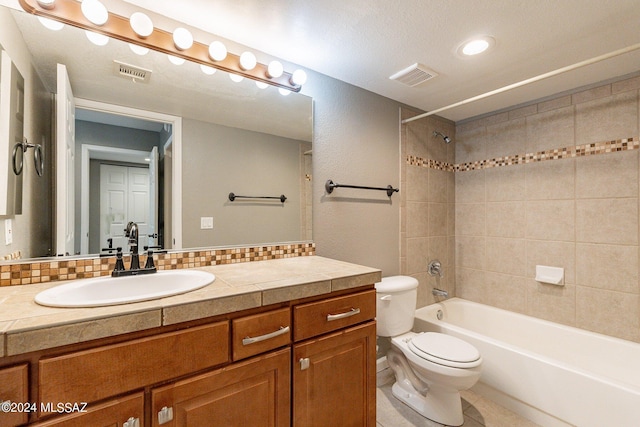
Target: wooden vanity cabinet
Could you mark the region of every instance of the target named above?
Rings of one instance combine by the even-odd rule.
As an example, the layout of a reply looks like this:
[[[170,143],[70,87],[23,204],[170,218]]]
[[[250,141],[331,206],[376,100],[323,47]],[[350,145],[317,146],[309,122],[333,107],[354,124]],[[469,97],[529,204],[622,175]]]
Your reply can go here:
[[[293,398],[292,407],[294,427],[326,427],[330,426],[353,427],[374,427],[376,423],[375,355],[376,349],[375,290],[330,299],[294,307],[294,336],[306,338],[312,334],[312,338],[295,343],[293,347]],[[336,331],[318,335],[329,330]]]
[[[23,403],[28,402],[28,364],[21,365],[0,369],[0,404],[5,402],[14,403]],[[28,418],[28,412],[12,412],[0,411],[0,426],[5,427],[11,427],[26,423]]]

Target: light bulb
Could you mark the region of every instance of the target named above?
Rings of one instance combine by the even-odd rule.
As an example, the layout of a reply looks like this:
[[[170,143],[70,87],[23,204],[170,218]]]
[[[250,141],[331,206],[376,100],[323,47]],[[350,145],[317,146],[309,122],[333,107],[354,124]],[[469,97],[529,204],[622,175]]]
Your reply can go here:
[[[180,50],[186,50],[192,47],[194,41],[191,33],[186,28],[179,27],[174,30],[173,35],[173,40],[176,47]]]
[[[269,85],[266,83],[260,81],[256,81],[256,86],[260,89],[264,89],[268,87]]]
[[[474,40],[464,45],[462,49],[462,53],[469,56],[478,54],[483,52],[489,47],[489,43],[486,40],[480,39],[478,40]]]
[[[85,33],[88,39],[94,44],[99,46],[103,46],[107,44],[109,40],[109,37],[102,34],[100,34],[93,32],[85,30]]]
[[[273,78],[277,78],[281,76],[282,76],[283,72],[284,72],[283,65],[278,61],[273,60],[275,61],[271,61],[268,65],[267,72],[268,77]]]
[[[244,78],[245,77],[236,74],[230,73],[229,76],[231,80],[237,83],[241,82]]]
[[[306,83],[307,77],[306,73],[302,70],[299,69],[294,71],[290,80],[291,84],[298,86],[298,85],[302,85]]]
[[[146,14],[140,12],[136,12],[131,15],[130,19],[130,23],[131,27],[136,34],[140,37],[145,38],[152,34],[154,28],[152,21]]]
[[[141,56],[146,55],[149,51],[149,49],[145,47],[129,43],[129,46],[132,51],[136,54]]]
[[[216,71],[216,69],[212,67],[202,64],[200,66],[202,72],[207,75],[213,75]]]
[[[38,16],[38,19],[42,25],[46,28],[54,31],[58,31],[64,28],[64,24],[58,21],[55,21],[51,19],[40,16]]]
[[[243,52],[240,57],[240,66],[243,70],[248,71],[254,69],[257,64],[257,62],[256,58],[254,54],[250,52]]]
[[[292,92],[288,90],[283,88],[279,88],[278,90],[281,95],[283,96],[287,96]]]
[[[49,9],[53,9],[55,6],[55,0],[37,0],[37,2],[42,8]]]
[[[167,55],[169,61],[175,65],[181,65],[185,63],[185,59],[171,55]]]
[[[83,0],[81,4],[81,10],[86,19],[95,25],[101,26],[107,22],[108,18],[108,12],[105,6],[98,0]]]
[[[225,59],[227,55],[227,50],[223,43],[218,41],[215,41],[210,44],[209,49],[209,56],[215,61],[221,61]]]

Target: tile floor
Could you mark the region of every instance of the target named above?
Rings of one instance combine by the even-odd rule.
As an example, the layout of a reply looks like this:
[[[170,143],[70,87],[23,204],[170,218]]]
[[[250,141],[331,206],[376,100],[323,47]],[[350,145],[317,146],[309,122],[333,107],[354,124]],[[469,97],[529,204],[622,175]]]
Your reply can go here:
[[[464,427],[534,427],[538,425],[487,399],[471,391],[462,392],[463,401]],[[421,416],[393,396],[391,389],[393,382],[393,376],[386,376],[382,378],[378,377],[377,400],[377,427],[444,427],[440,424],[429,420]]]

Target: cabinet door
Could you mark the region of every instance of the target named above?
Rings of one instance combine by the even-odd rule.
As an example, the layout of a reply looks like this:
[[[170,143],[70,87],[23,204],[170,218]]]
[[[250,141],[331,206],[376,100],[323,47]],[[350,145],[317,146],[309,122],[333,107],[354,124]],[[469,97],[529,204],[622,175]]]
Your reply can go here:
[[[28,402],[28,367],[26,364],[0,370],[0,403],[5,402],[10,402],[15,404]],[[7,427],[16,426],[27,422],[28,413],[24,412],[20,412],[0,411],[0,427]]]
[[[291,350],[288,348],[233,364],[223,368],[152,390],[152,426],[198,427],[207,426],[262,427],[290,427],[290,360]]]
[[[293,427],[374,427],[376,423],[376,396],[375,357],[376,331],[375,322],[371,321],[365,324],[327,335],[294,346],[293,367]]]
[[[144,393],[139,393],[112,400],[96,405],[89,405],[85,407],[76,408],[77,412],[72,413],[68,415],[57,417],[51,420],[34,424],[33,427],[85,427],[89,426],[96,427],[142,427],[145,425],[144,420]]]

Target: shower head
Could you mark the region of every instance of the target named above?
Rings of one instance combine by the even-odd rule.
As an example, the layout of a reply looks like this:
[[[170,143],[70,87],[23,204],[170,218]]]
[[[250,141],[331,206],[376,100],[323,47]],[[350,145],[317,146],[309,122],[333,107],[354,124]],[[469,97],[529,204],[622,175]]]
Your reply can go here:
[[[437,131],[434,131],[433,134],[434,137],[441,136],[446,144],[448,144],[451,142],[451,138]]]

